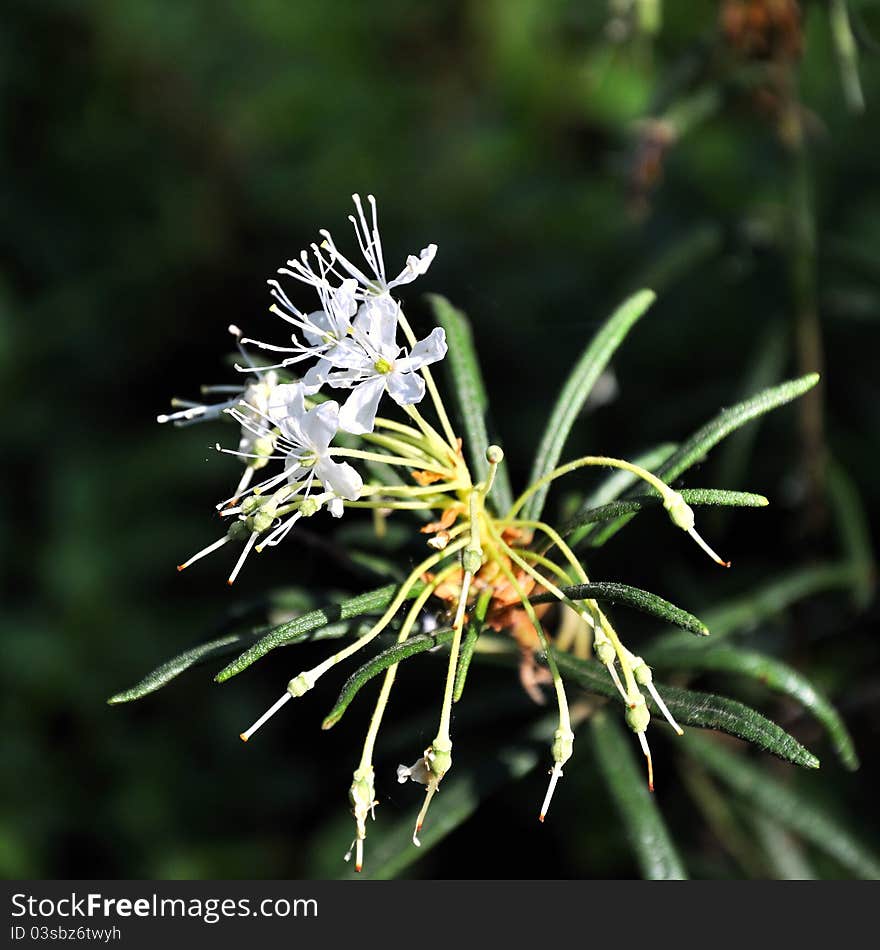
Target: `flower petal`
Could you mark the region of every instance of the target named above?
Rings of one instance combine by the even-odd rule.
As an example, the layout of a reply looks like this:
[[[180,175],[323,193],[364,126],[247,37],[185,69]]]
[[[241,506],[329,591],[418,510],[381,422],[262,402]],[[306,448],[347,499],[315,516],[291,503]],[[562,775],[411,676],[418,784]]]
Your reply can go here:
[[[387,285],[389,289],[399,285],[408,284],[427,271],[437,252],[437,245],[429,244],[426,248],[422,249],[418,257],[411,255],[407,256],[406,266],[396,278]]]
[[[438,361],[444,358],[448,350],[444,328],[436,327],[429,336],[418,342],[413,348],[409,356],[396,361],[396,368],[401,372],[410,372],[424,366]]]
[[[307,412],[302,420],[301,429],[309,444],[318,454],[325,452],[339,429],[339,406],[337,402],[330,400],[319,405]]]
[[[393,371],[385,377],[389,394],[399,405],[411,405],[419,402],[425,396],[425,380],[419,375],[413,372],[405,372]]]
[[[275,386],[269,397],[266,409],[267,414],[276,424],[280,424],[290,417],[301,417],[304,412],[304,393],[302,383],[289,383]]]
[[[320,459],[315,468],[315,475],[327,489],[331,490],[338,496],[352,501],[358,498],[363,487],[363,480],[355,468],[350,464],[336,462],[329,458]]]
[[[360,434],[373,431],[376,415],[381,397],[385,390],[384,377],[373,377],[356,386],[340,410],[339,419],[340,428],[348,433]]]

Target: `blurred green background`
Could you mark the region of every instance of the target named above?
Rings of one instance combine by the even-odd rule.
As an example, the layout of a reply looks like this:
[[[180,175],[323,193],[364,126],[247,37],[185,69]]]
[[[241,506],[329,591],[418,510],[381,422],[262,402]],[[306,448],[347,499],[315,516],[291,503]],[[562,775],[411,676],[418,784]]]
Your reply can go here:
[[[206,450],[226,429],[157,427],[170,395],[193,396],[201,383],[229,381],[227,323],[259,337],[271,323],[265,279],[326,226],[344,243],[352,191],[377,195],[388,264],[434,241],[437,262],[407,297],[418,330],[430,320],[420,292],[442,292],[470,315],[515,486],[521,486],[565,371],[596,327],[625,294],[647,284],[661,297],[614,360],[615,398],[585,413],[567,449],[628,455],[688,433],[722,406],[783,377],[822,368],[819,396],[781,410],[690,474],[688,484],[765,492],[773,506],[710,520],[712,541],[736,566],[717,573],[656,518],[643,517],[592,560],[596,575],[652,588],[695,612],[793,567],[846,556],[868,563],[880,516],[880,375],[880,6],[850,2],[865,109],[832,31],[840,4],[772,0],[714,3],[553,0],[180,2],[176,0],[7,0],[0,30],[1,179],[0,359],[5,395],[2,642],[0,872],[9,877],[296,877],[337,875],[350,835],[346,793],[361,742],[366,705],[327,735],[318,728],[340,682],[335,681],[244,748],[237,736],[303,663],[282,651],[221,688],[205,667],[133,706],[107,707],[106,697],[255,605],[270,586],[322,583],[340,592],[357,586],[305,533],[249,567],[229,592],[223,554],[179,576],[173,566],[218,534],[212,506],[235,484],[236,465]],[[868,584],[814,597],[754,631],[763,646],[808,672],[835,700],[855,735],[864,768],[844,773],[812,721],[791,704],[761,695],[762,709],[822,755],[823,771],[807,775],[762,756],[756,759],[851,823],[868,843],[880,839],[873,791],[880,712],[876,605]],[[422,877],[629,877],[636,868],[583,741],[545,827],[533,820],[545,779],[533,775],[493,795],[465,825],[409,869]],[[426,659],[403,684],[389,714],[377,837],[415,801],[392,783],[395,763],[413,759],[429,741],[441,667]],[[471,713],[461,712],[458,767],[485,760],[536,717],[506,672],[470,684]],[[695,816],[681,785],[674,745],[658,743],[658,798],[695,876],[738,876],[748,871]],[[704,677],[699,685],[748,698],[744,684]]]

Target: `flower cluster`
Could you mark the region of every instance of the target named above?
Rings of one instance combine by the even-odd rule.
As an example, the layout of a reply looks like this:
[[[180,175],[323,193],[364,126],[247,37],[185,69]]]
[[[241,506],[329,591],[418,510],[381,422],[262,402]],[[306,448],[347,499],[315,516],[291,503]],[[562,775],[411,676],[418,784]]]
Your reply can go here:
[[[381,672],[382,684],[349,793],[357,833],[351,847],[358,871],[362,867],[367,818],[376,810],[374,747],[400,661],[422,650],[448,643],[449,655],[437,733],[414,764],[398,768],[397,780],[425,786],[425,798],[412,836],[415,845],[429,805],[452,764],[452,706],[461,697],[471,656],[483,647],[482,634],[504,634],[521,652],[520,676],[528,693],[543,702],[540,686],[552,686],[560,714],[551,749],[553,766],[540,814],[542,822],[565,764],[572,755],[575,726],[555,655],[564,650],[584,658],[592,651],[623,700],[627,725],[639,736],[653,787],[653,770],[646,732],[651,719],[646,693],[676,732],[682,732],[654,686],[650,667],[626,648],[597,601],[574,592],[590,585],[586,570],[559,531],[529,512],[529,501],[558,479],[587,466],[621,469],[640,480],[661,500],[673,524],[689,534],[716,562],[724,564],[695,531],[693,512],[680,493],[637,464],[603,456],[585,456],[555,468],[533,482],[515,501],[492,495],[503,453],[498,446],[477,444],[484,478],[474,479],[429,367],[445,357],[447,345],[442,327],[418,340],[392,292],[425,273],[437,252],[433,243],[409,258],[397,277],[387,278],[373,197],[369,221],[359,198],[354,196],[356,215],[350,217],[364,263],[361,268],[340,252],[329,233],[277,273],[317,293],[319,309],[299,310],[278,278],[269,281],[273,312],[292,332],[281,344],[247,338],[231,326],[241,357],[239,386],[206,388],[226,399],[213,405],[177,401],[177,411],[158,419],[184,425],[226,414],[241,428],[238,448],[216,448],[241,460],[245,470],[232,496],[216,507],[233,524],[225,535],[180,565],[181,569],[233,540],[245,543],[228,583],[233,583],[249,553],[278,545],[300,520],[324,510],[339,518],[347,507],[372,509],[379,519],[394,511],[421,512],[425,522],[415,534],[430,551],[398,586],[374,592],[350,617],[373,615],[341,649],[290,679],[282,696],[240,736],[246,741],[289,701],[311,690],[318,679],[385,633],[395,636],[390,648],[355,674],[323,725],[327,729],[341,718],[360,684]],[[434,632],[411,638],[425,606],[432,600],[446,605]],[[230,665],[233,674],[273,647],[262,640]],[[378,414],[385,396],[408,417],[402,422]],[[548,601],[561,605],[559,629],[546,631]],[[436,427],[416,407],[429,394]],[[258,363],[252,353],[270,353],[274,362]],[[371,467],[367,481],[353,463]],[[272,473],[256,481],[255,473],[272,466]]]
[[[324,240],[279,269],[279,274],[301,282],[317,293],[320,309],[309,312],[298,309],[278,279],[268,281],[274,301],[270,311],[294,328],[288,343],[279,345],[242,337],[237,327],[231,327],[244,362],[235,367],[248,378],[241,386],[205,387],[204,392],[228,395],[223,403],[205,404],[175,400],[179,411],[158,417],[158,421],[186,425],[227,414],[240,425],[241,435],[237,449],[216,448],[239,458],[246,468],[232,496],[216,506],[223,517],[235,518],[228,533],[178,566],[181,570],[232,540],[244,541],[244,547],[228,581],[233,583],[250,551],[278,545],[299,520],[325,508],[335,517],[341,517],[346,503],[360,499],[365,483],[354,466],[333,457],[359,453],[332,445],[339,433],[362,435],[374,433],[381,400],[386,394],[399,406],[409,409],[424,399],[426,384],[420,370],[444,358],[447,350],[444,329],[436,328],[425,338],[416,342],[392,291],[426,273],[438,249],[432,244],[410,257],[396,278],[387,280],[374,197],[368,197],[372,217],[369,223],[358,195],[353,196],[357,217],[350,216],[367,272],[339,252],[329,232],[321,231]],[[258,365],[247,351],[248,346],[283,356],[275,365]],[[272,462],[281,462],[281,470],[252,485],[254,473]],[[349,391],[342,405],[326,396],[326,388]],[[283,381],[295,368],[306,370],[297,381]],[[410,339],[409,347],[401,345],[398,338],[402,328]]]

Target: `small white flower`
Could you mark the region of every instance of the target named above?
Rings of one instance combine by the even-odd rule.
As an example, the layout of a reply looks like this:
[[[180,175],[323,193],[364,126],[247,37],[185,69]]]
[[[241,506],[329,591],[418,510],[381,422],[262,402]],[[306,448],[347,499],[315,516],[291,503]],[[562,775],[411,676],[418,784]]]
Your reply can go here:
[[[352,465],[334,461],[331,456],[330,444],[339,430],[339,405],[334,401],[327,401],[309,410],[304,409],[304,386],[298,382],[277,386],[268,407],[268,416],[279,426],[280,434],[277,438],[277,447],[286,452],[285,469],[289,483],[315,478],[339,499],[357,500],[364,485],[361,478]]]
[[[421,250],[418,256],[408,254],[405,266],[395,278],[387,280],[380,235],[378,229],[376,200],[371,194],[367,198],[371,211],[372,224],[368,224],[359,194],[352,196],[358,216],[349,215],[362,254],[366,263],[366,270],[362,269],[340,253],[328,231],[323,229],[319,232],[324,240],[322,247],[311,246],[318,269],[313,267],[306,252],[302,252],[299,259],[287,261],[288,269],[279,271],[318,289],[327,282],[327,275],[331,274],[340,280],[353,278],[356,282],[358,299],[366,299],[371,296],[387,295],[393,288],[410,283],[427,271],[437,252],[437,245],[431,244]],[[321,250],[327,250],[327,256],[323,255]]]
[[[320,231],[334,264],[338,263],[347,274],[358,282],[366,295],[385,295],[395,287],[410,283],[427,271],[437,252],[437,246],[433,243],[422,249],[418,256],[408,255],[404,269],[393,279],[387,281],[381,242],[378,229],[376,199],[371,195],[366,196],[371,208],[372,225],[368,224],[359,195],[355,194],[351,196],[357,211],[357,218],[349,215],[362,254],[372,274],[366,274],[340,253],[328,231]]]
[[[291,345],[278,346],[249,338],[242,341],[272,352],[294,354],[285,358],[273,368],[286,367],[314,357],[319,357],[331,350],[350,332],[352,319],[357,311],[356,287],[358,283],[353,279],[344,280],[339,287],[333,287],[324,279],[315,285],[323,308],[307,314],[300,311],[291,301],[277,280],[268,280],[272,295],[277,302],[269,309],[296,328],[307,341],[303,343],[294,332],[291,337]],[[292,273],[282,268],[279,273]],[[316,255],[321,256],[315,247]]]
[[[271,396],[278,383],[278,374],[272,369],[260,367],[253,364],[244,349],[240,329],[231,325],[228,330],[235,337],[238,348],[248,364],[246,370],[252,378],[237,385],[219,385],[202,387],[203,394],[229,395],[229,399],[216,403],[200,403],[175,399],[172,405],[184,407],[177,412],[156,416],[159,423],[171,422],[176,426],[186,426],[219,418],[233,407],[242,406],[238,420],[241,430],[237,455],[242,459],[246,467],[236,492],[236,497],[248,487],[256,470],[266,466],[274,450],[273,436],[265,418]]]
[[[425,395],[425,381],[417,371],[422,367],[441,360],[447,352],[445,330],[436,327],[429,336],[418,342],[409,354],[395,342],[399,307],[389,296],[370,298],[362,305],[354,322],[351,334],[325,355],[304,377],[304,384],[312,390],[327,382],[331,387],[353,389],[339,413],[339,425],[344,431],[359,434],[373,431],[380,398],[386,392],[400,405],[411,405],[419,402]]]

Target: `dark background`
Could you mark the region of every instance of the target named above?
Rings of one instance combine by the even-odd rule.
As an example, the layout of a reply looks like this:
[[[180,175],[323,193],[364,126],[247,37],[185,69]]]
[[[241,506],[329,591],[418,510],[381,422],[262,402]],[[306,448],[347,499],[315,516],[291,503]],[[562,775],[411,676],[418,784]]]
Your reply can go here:
[[[9,0],[0,33],[0,246],[0,366],[5,390],[2,644],[0,870],[7,877],[298,877],[336,875],[349,838],[346,792],[366,721],[366,702],[329,735],[317,728],[340,683],[334,680],[244,748],[236,737],[303,664],[280,653],[221,688],[204,667],[135,706],[108,708],[103,700],[179,650],[210,636],[229,614],[279,584],[355,589],[307,540],[289,542],[248,569],[230,593],[227,551],[179,576],[173,566],[218,535],[212,507],[235,484],[236,467],[206,450],[224,429],[157,427],[170,395],[193,396],[201,383],[229,381],[227,323],[257,335],[270,324],[265,278],[327,226],[346,247],[351,192],[378,196],[388,268],[433,240],[440,248],[435,264],[406,297],[417,330],[430,325],[421,291],[440,291],[469,313],[515,486],[522,487],[555,392],[586,340],[625,293],[649,284],[661,297],[615,358],[618,397],[582,417],[566,451],[628,455],[688,433],[722,406],[783,377],[823,368],[819,397],[776,413],[734,451],[718,452],[687,483],[764,492],[773,506],[709,521],[711,538],[737,569],[718,573],[656,518],[642,518],[593,559],[596,574],[651,588],[695,611],[791,567],[837,556],[877,530],[880,306],[880,70],[877,5],[852,2],[866,110],[849,107],[824,3],[665,3],[658,33],[639,26],[637,4],[556,0],[230,2]],[[785,774],[876,843],[879,832],[870,781],[880,722],[876,604],[840,593],[813,598],[759,632],[766,646],[810,674],[844,712],[866,765],[859,774],[844,774],[808,718],[764,694],[761,707],[824,756],[820,775]],[[583,742],[545,828],[532,820],[544,783],[533,775],[493,796],[468,823],[411,868],[416,876],[630,876],[636,869]],[[424,748],[439,699],[440,666],[425,662],[392,704],[380,783],[390,794],[378,816],[404,814],[414,800],[393,785],[393,767]],[[672,745],[658,746],[659,799],[695,875],[738,876],[744,871],[698,823],[678,783]],[[470,683],[474,712],[457,766],[484,759],[535,717],[526,700],[506,694],[507,673]],[[708,680],[703,685],[748,698],[741,684]]]

